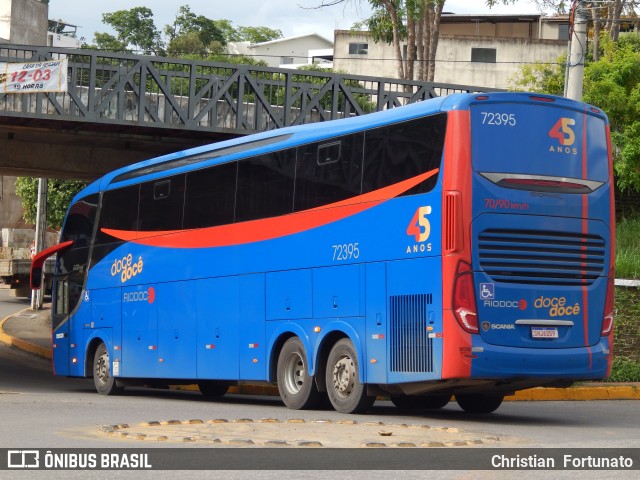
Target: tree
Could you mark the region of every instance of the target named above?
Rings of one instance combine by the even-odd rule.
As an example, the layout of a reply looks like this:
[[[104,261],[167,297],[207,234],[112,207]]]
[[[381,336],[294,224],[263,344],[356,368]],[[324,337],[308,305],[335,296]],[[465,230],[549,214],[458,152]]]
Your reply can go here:
[[[617,186],[622,190],[629,189],[640,191],[640,34],[629,33],[619,37],[619,41],[615,42],[609,35],[603,36],[601,44],[600,60],[586,63],[584,73],[584,89],[583,100],[600,108],[608,115],[611,125],[611,133]],[[564,82],[564,58],[555,65],[540,64],[522,67],[520,74],[513,81],[515,89],[555,94],[562,94]]]
[[[47,226],[54,229],[61,228],[66,212],[73,198],[80,190],[86,186],[86,182],[75,180],[66,180],[48,179],[47,208]],[[24,212],[23,216],[26,221],[32,223],[36,222],[38,187],[38,179],[33,177],[20,177],[16,179],[16,194],[21,197]]]
[[[235,37],[240,41],[248,41],[252,43],[261,43],[281,38],[284,38],[281,30],[262,26],[254,27],[238,26],[236,30],[237,34]]]
[[[119,10],[112,13],[106,13],[102,15],[103,23],[111,26],[116,31],[116,36],[105,33],[96,33],[95,36],[96,43],[99,48],[109,48],[119,45],[123,45],[127,48],[141,51],[145,54],[162,54],[162,44],[160,33],[155,26],[153,19],[153,13],[148,7],[135,7],[128,10]]]
[[[201,15],[196,15],[187,4],[178,9],[173,25],[165,25],[162,34],[156,27],[153,20],[153,12],[148,7],[140,7],[103,14],[103,22],[113,28],[117,34],[98,32],[94,34],[95,45],[84,45],[83,48],[95,48],[114,51],[134,50],[147,54],[163,55],[167,53],[172,56],[188,58],[194,57],[234,63],[258,63],[241,56],[229,56],[222,58],[223,48],[230,41],[248,41],[252,43],[260,43],[284,37],[280,30],[262,26],[244,26],[234,27],[231,21],[224,19],[213,20]]]
[[[640,191],[640,47],[640,34],[627,34],[616,42],[609,38],[604,43],[603,54],[600,61],[589,64],[585,67],[584,91],[583,100],[602,108],[610,118],[612,141],[614,149],[614,166],[617,176],[617,185],[621,190],[630,189]],[[632,38],[625,40],[627,36]]]
[[[183,57],[186,55],[196,55],[201,57],[207,55],[210,50],[202,41],[198,33],[199,32],[191,31],[177,36],[170,41],[167,48],[167,54],[171,57]]]
[[[216,22],[202,15],[197,15],[190,11],[190,7],[186,5],[179,7],[174,24],[165,26],[165,33],[168,39],[167,46],[168,51],[189,54],[199,54],[203,51],[212,50],[217,50],[222,46],[226,45],[227,41],[222,30],[218,26]]]
[[[583,1],[590,12],[593,26],[593,38],[594,46],[593,53],[595,62],[599,57],[600,49],[599,44],[602,32],[606,32],[614,41],[618,40],[623,17],[626,17],[629,25],[635,25],[636,28],[640,26],[636,9],[640,4],[639,0],[612,0],[607,2],[599,1]],[[577,3],[576,1],[558,0],[533,0],[540,11],[550,10],[553,14],[566,14],[569,5],[571,16]]]

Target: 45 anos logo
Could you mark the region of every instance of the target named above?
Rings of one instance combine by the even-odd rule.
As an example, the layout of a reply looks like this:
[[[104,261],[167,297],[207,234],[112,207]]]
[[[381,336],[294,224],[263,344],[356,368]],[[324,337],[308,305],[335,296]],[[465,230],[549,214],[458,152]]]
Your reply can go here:
[[[428,216],[431,214],[432,210],[431,206],[420,206],[415,212],[406,230],[406,234],[414,238],[416,243],[416,244],[407,246],[406,253],[421,253],[431,251],[432,246],[431,243],[426,243],[429,238],[431,230],[431,226]]]

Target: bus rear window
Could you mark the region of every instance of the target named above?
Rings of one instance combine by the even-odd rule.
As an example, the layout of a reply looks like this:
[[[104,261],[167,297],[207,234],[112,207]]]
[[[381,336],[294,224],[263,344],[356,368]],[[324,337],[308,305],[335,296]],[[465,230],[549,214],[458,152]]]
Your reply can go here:
[[[604,182],[608,181],[608,159],[605,120],[600,117],[580,111],[558,108],[549,108],[548,103],[542,106],[529,103],[480,103],[472,106],[471,113],[473,166],[476,171],[483,173],[519,174],[553,178],[576,179]]]

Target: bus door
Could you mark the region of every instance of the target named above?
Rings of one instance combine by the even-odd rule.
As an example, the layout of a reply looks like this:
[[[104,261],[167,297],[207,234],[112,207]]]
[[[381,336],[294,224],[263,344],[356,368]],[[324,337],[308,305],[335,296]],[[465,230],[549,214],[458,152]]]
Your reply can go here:
[[[91,321],[91,310],[88,296],[82,288],[84,276],[83,272],[79,270],[70,274],[55,275],[53,288],[54,296],[52,319],[52,333],[54,365],[54,371],[58,375],[84,376],[83,350],[83,328],[86,323]]]
[[[56,275],[53,280],[52,293],[53,297],[52,314],[52,335],[53,363],[54,373],[57,375],[69,375],[70,367],[69,349],[70,323],[68,320],[69,314],[69,286],[68,275]]]

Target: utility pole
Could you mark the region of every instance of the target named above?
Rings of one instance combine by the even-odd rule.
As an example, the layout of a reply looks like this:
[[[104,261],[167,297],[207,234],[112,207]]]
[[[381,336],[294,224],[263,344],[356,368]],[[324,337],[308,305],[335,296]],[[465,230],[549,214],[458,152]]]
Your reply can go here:
[[[573,24],[571,28],[572,32],[570,40],[570,54],[567,63],[567,78],[564,97],[580,101],[582,100],[583,88],[584,65],[587,45],[587,34],[588,12],[586,2],[582,0],[575,0],[576,5],[575,7]]]
[[[47,217],[46,213],[47,209],[47,203],[48,183],[46,178],[39,178],[38,187],[38,197],[36,217],[35,246],[35,252],[38,253],[45,249],[45,244],[47,225]],[[40,289],[32,291],[31,308],[35,310],[41,309],[43,304],[44,288],[44,284]],[[42,275],[44,275],[44,264],[43,266]]]

